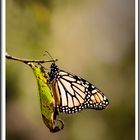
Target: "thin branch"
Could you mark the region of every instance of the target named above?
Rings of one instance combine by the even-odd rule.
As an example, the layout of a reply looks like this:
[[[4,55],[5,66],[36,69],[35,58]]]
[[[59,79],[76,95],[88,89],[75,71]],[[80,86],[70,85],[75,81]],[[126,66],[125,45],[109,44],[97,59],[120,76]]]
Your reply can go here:
[[[35,63],[41,63],[54,62],[59,61],[57,59],[51,60],[35,60],[23,59],[10,55],[6,52],[5,56],[6,56],[7,59],[18,61],[22,62],[26,64],[30,62]]]

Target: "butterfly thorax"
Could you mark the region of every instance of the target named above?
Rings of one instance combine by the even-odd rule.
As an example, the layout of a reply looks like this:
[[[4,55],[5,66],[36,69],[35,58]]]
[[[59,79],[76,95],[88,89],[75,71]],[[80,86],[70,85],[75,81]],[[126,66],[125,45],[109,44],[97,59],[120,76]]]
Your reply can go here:
[[[54,63],[52,63],[50,68],[50,72],[48,72],[49,78],[50,76],[50,81],[52,81],[52,80],[57,78],[59,69],[57,65]]]

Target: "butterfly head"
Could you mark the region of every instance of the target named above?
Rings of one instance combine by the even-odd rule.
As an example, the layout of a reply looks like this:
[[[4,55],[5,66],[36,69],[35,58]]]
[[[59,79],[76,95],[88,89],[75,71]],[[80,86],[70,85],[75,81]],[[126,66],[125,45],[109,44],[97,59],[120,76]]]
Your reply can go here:
[[[50,81],[51,81],[55,78],[57,77],[58,71],[59,70],[58,66],[54,63],[52,63],[50,67],[50,72],[48,72],[49,78],[50,76]]]
[[[58,67],[55,63],[56,62],[53,62],[50,67],[50,69],[54,70],[59,68]]]

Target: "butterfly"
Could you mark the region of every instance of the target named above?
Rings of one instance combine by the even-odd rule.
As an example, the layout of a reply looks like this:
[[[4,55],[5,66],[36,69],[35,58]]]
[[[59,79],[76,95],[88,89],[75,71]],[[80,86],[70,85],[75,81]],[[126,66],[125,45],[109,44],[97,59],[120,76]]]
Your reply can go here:
[[[50,67],[50,72],[48,72],[49,78],[50,83],[52,88],[55,103],[54,103],[57,110],[64,113],[70,114],[82,111],[84,109],[89,109],[102,110],[106,108],[108,106],[109,102],[106,96],[94,85],[80,77],[60,69],[58,67],[55,63],[56,62],[53,62]]]

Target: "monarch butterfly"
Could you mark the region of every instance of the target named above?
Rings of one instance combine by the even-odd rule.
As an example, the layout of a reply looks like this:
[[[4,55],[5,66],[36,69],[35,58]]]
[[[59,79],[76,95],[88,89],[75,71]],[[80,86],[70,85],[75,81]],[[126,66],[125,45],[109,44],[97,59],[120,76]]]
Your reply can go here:
[[[73,74],[67,72],[58,68],[58,67],[55,63],[52,63],[50,68],[50,72],[48,72],[50,84],[52,85],[52,90],[54,95],[55,105],[56,109],[60,112],[64,112],[65,113],[70,114],[82,111],[84,109],[89,109],[102,110],[106,108],[108,106],[109,102],[105,95],[97,88],[93,85],[87,81]]]

